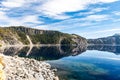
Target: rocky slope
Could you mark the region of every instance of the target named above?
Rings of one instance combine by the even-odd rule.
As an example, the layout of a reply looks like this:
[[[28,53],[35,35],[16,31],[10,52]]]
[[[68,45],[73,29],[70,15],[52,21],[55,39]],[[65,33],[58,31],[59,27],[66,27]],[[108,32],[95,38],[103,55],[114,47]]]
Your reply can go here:
[[[29,36],[33,44],[39,44],[37,45],[42,44],[85,44],[83,45],[87,44],[87,43],[86,39],[82,37],[77,35],[73,35],[59,32],[60,31],[53,31],[45,30],[41,30],[30,28],[25,27],[21,26],[16,27],[12,26],[13,27],[8,27],[0,28],[0,43],[4,45],[5,44],[10,45],[8,44],[13,45],[17,45],[15,44],[24,45],[22,44],[28,45],[30,43],[27,37],[28,36]]]
[[[3,60],[4,60],[3,62],[5,63],[4,74],[6,78],[5,80],[58,80],[58,77],[55,76],[55,72],[54,71],[56,70],[51,70],[51,66],[47,63],[34,60],[35,59],[29,59],[25,58],[13,57],[1,55],[3,56]]]
[[[107,37],[95,39],[88,39],[88,43],[91,44],[99,44],[112,45],[120,45],[120,35],[119,34],[115,34],[115,35]]]
[[[16,45],[14,44],[19,45],[17,44],[22,45],[23,44],[20,40],[20,35],[19,37],[17,33],[14,33],[7,29],[1,28],[0,29],[0,45]]]

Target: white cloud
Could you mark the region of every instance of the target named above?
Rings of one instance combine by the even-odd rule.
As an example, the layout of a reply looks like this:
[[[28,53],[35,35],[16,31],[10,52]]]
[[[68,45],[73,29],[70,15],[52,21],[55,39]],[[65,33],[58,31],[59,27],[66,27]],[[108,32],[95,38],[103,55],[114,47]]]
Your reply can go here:
[[[53,28],[47,25],[40,25],[40,26],[32,27],[37,29],[42,29],[42,30],[58,30],[57,26],[56,28]],[[52,29],[51,29],[52,28]],[[57,29],[56,29],[57,28]]]
[[[109,3],[117,1],[118,0],[84,0],[86,1],[80,0],[6,0],[1,2],[2,6],[9,9],[12,8],[19,8],[17,7],[27,8],[25,7],[26,5],[28,10],[29,8],[30,10],[31,6],[29,6],[30,4],[35,3],[39,4],[39,7],[38,5],[36,6],[32,6],[34,7],[38,7],[35,9],[41,13],[39,14],[43,14],[45,16],[56,19],[62,19],[60,20],[65,19],[71,18],[72,17],[64,14],[66,12],[72,12],[82,10],[86,8],[91,4],[100,3]],[[90,13],[102,11],[104,9],[100,8],[97,8],[92,10],[95,10],[90,12]]]
[[[60,20],[64,19],[68,19],[72,16],[62,15],[55,15],[57,16],[53,15],[55,16],[50,16],[53,17],[55,19],[60,19]]]
[[[68,19],[72,17],[64,14],[58,14],[60,15],[54,14],[55,15],[51,14],[46,15],[44,14],[46,16],[50,18],[61,20]]]
[[[107,7],[100,7],[98,8],[88,8],[88,12],[81,12],[77,14],[73,15],[75,16],[79,16],[90,15],[103,11],[110,9]],[[89,12],[89,10],[90,10],[90,11]]]
[[[120,31],[120,29],[116,28],[117,29],[109,29],[96,31],[89,33],[87,34],[91,34],[100,33],[106,33],[111,32]]]
[[[44,1],[42,0],[5,0],[1,2],[1,4],[3,7],[10,8],[15,8],[28,6],[33,3],[40,3]]]
[[[10,18],[7,16],[6,15],[4,12],[0,12],[1,17],[0,18],[0,25],[2,26],[6,26],[17,25],[21,25],[21,23],[22,25],[21,20],[15,19]]]
[[[89,26],[93,26],[99,24],[101,24],[101,21],[108,20],[109,19],[110,21],[109,15],[89,15],[89,16],[82,18],[75,18],[64,20],[63,21],[50,24],[42,26],[36,27],[37,28],[42,29],[57,30],[63,30],[61,31],[66,30],[72,29],[70,30],[77,28],[87,27],[88,29]]]
[[[43,3],[41,7],[41,5],[36,9],[46,15],[51,17],[52,15],[52,17],[57,15],[61,15],[66,12],[72,12],[82,10],[86,8],[91,4],[100,3],[109,3],[114,2],[119,0],[83,0],[85,1],[81,0],[46,0],[48,1],[44,2],[44,5]],[[100,12],[100,9],[95,10],[98,11],[99,10]]]
[[[92,3],[93,2],[89,0],[81,1],[83,0],[49,0],[42,5],[43,6],[40,5],[37,9],[37,10],[50,17],[54,18],[58,18],[58,19],[60,18],[55,16],[58,16],[67,18],[69,18],[63,15],[65,12],[72,12],[85,9],[88,4]]]
[[[86,4],[86,3],[91,2],[87,0],[83,2],[82,0],[48,0],[46,3],[41,6],[41,10],[46,11],[43,13],[48,14],[61,14],[61,13],[75,11],[84,9],[84,8]]]
[[[111,27],[108,29],[101,29],[101,28],[98,30],[97,31],[94,27],[93,31],[92,29],[87,31],[86,29],[86,31],[82,31],[82,33],[77,32],[77,34],[78,34],[85,37],[89,39],[93,39],[98,38],[110,36],[116,34],[114,33],[119,33],[120,31],[119,27],[117,28],[111,28]],[[108,26],[108,25],[107,24],[107,26]],[[99,27],[100,27],[100,26],[99,25]],[[106,28],[106,27],[105,26],[105,28]],[[91,37],[91,35],[92,35],[92,36]]]
[[[6,8],[0,8],[0,11],[8,11],[10,9]]]
[[[36,15],[27,15],[29,16],[24,16],[23,18],[23,22],[29,22],[38,24],[42,23],[44,23],[38,20],[38,16]]]
[[[109,3],[118,1],[120,0],[97,0],[104,3]]]
[[[80,0],[49,0],[44,4],[42,5],[40,9],[46,12],[43,13],[49,14],[53,13],[51,14],[60,14],[66,12],[71,12],[85,9],[89,4],[100,3],[98,2],[107,3],[116,1],[118,0],[84,0],[86,1]]]
[[[2,6],[10,8],[19,7],[23,6],[23,5],[25,2],[25,0],[7,0],[2,2]]]
[[[0,11],[0,20],[4,20],[9,18],[7,17],[5,12]]]
[[[97,8],[91,9],[91,12],[100,12],[104,10],[107,10],[109,8],[105,8],[99,7],[101,8]]]
[[[98,8],[92,9],[89,13],[89,15],[90,16],[84,17],[86,18],[75,19],[71,19],[72,15],[70,16],[66,15],[65,12],[71,12],[83,10],[87,8],[90,4],[101,3],[109,3],[114,2],[119,0],[83,0],[85,1],[81,0],[4,0],[2,1],[1,2],[2,8],[0,8],[1,13],[0,13],[1,15],[0,20],[12,25],[26,25],[24,24],[30,25],[27,23],[40,24],[44,22],[38,20],[38,16],[39,14],[45,16],[49,17],[50,18],[63,20],[64,19],[68,19],[70,20],[65,20],[59,23],[57,23],[49,25],[48,26],[55,26],[55,27],[59,25],[59,27],[61,26],[61,28],[55,28],[53,29],[59,29],[63,28],[63,29],[67,26],[71,25],[72,27],[73,23],[75,23],[73,27],[78,25],[79,26],[85,26],[93,24],[89,21],[101,21],[109,19],[107,15],[90,15],[91,14],[96,13],[94,12],[99,12],[106,9],[107,8]],[[29,10],[28,11],[32,8],[29,6],[27,6],[33,3],[37,3],[37,7],[35,4],[33,7],[38,8],[33,11],[33,12],[38,11],[36,15],[36,12],[35,15],[30,15],[30,14],[27,16],[23,14],[23,16],[21,17],[18,16],[15,18],[7,16],[6,13],[7,12],[1,12],[3,11],[10,10],[8,9],[14,8],[18,9],[19,8],[28,8],[25,10]],[[82,23],[82,21],[86,21],[86,24]],[[21,11],[22,13],[22,9],[20,9]],[[9,12],[7,13],[8,15],[9,13]],[[13,13],[14,15],[14,10]],[[48,28],[50,27],[46,27]],[[28,7],[25,7],[26,6]],[[87,24],[88,23],[90,24]]]
[[[11,17],[9,17],[6,15],[6,12],[0,11],[0,25],[2,25],[2,26],[11,26],[12,25],[15,26],[16,25],[34,26],[35,24],[41,24],[41,23],[44,23],[42,21],[38,20],[38,16],[37,15],[28,15],[28,16],[16,17],[16,18],[11,18]],[[34,24],[34,25],[33,24]]]
[[[81,19],[69,19],[67,20],[66,20],[59,22],[46,25],[48,24],[44,25],[38,26],[35,27],[41,29],[54,30],[60,30],[60,31],[70,30],[74,31],[72,30],[77,29],[77,31],[81,28],[86,28],[84,27],[88,28],[89,26],[93,26],[97,24],[99,24],[94,22],[95,23],[93,23],[89,21],[81,21]],[[76,32],[75,30],[74,32]],[[69,31],[69,32],[70,32],[71,31]]]
[[[109,18],[109,16],[107,15],[91,15],[87,16],[87,17],[82,19],[82,20],[93,21],[99,21],[108,20]]]
[[[116,15],[119,16],[120,16],[120,11],[116,11],[112,13]]]

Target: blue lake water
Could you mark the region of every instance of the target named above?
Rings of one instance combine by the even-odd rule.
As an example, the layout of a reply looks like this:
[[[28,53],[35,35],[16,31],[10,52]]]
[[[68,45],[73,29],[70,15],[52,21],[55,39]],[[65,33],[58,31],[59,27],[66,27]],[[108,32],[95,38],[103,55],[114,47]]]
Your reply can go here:
[[[64,58],[57,60],[51,61],[47,61],[56,68],[58,69],[58,73],[56,73],[60,76],[61,80],[120,80],[120,55],[115,55],[114,53],[101,51],[93,50],[87,50],[87,51],[79,55],[75,56],[64,57]]]
[[[3,52],[3,54],[12,56],[17,55],[20,57],[22,57],[33,58],[40,61],[42,60],[47,62],[51,64],[52,66],[52,68],[56,68],[58,71],[55,73],[59,76],[60,80],[120,80],[120,46],[113,46],[97,45],[93,45],[95,46],[81,47],[71,47],[65,46],[61,47],[57,46],[51,46],[37,47],[39,48],[34,47],[30,52],[31,53],[28,53],[29,49],[28,47],[22,48],[16,48],[12,47],[10,48],[6,48]]]

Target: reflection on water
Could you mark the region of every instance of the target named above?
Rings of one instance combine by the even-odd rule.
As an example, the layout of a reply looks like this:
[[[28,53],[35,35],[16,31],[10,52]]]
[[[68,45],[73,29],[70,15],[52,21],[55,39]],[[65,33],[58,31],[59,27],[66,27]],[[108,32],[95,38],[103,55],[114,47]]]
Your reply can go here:
[[[18,51],[19,51],[24,47],[7,47],[5,48],[0,48],[0,53],[3,53],[5,55],[10,55],[11,56],[18,55]]]
[[[57,60],[52,61],[48,61],[53,67],[58,69],[57,75],[59,75],[60,79],[61,80],[120,80],[120,55],[117,55],[113,53],[97,51],[98,50],[87,50],[87,51],[79,55],[75,56],[71,56],[67,57]]]
[[[93,57],[94,56],[95,55],[91,54],[96,52],[97,54],[101,53],[100,54],[104,54],[107,52],[100,53],[99,51],[86,51],[86,52],[82,54],[81,55],[83,56],[72,56],[64,58],[59,60],[53,61],[49,61],[49,63],[53,65],[53,67],[57,68],[58,69],[58,73],[57,73],[60,77],[61,79],[59,80],[120,80],[120,60],[109,59],[105,58],[101,58]],[[88,58],[87,54],[90,55],[90,54],[93,55],[93,56],[89,57]],[[85,54],[87,55],[85,56],[84,54]]]
[[[72,55],[73,56],[80,54],[81,54],[81,53],[86,51],[86,46],[77,46],[79,47],[71,46],[42,46],[40,47],[33,47],[32,49],[28,47],[8,47],[1,50],[0,51],[3,51],[0,53],[6,54],[4,55],[14,56],[19,55],[17,56],[22,57],[33,58],[39,60],[54,60],[59,59],[63,57],[70,56]],[[29,52],[31,53],[28,53]]]
[[[118,55],[120,54],[120,46],[113,46],[101,45],[91,45],[93,46],[88,46],[88,50],[94,50],[105,51],[112,52]]]
[[[31,51],[29,47],[12,47],[8,48],[0,49],[0,53],[4,53],[2,54],[13,56],[17,55],[20,57],[35,58],[33,59],[40,60],[47,60],[47,62],[51,64],[53,68],[57,68],[58,69],[57,74],[60,78],[60,80],[120,80],[120,55],[117,54],[120,54],[120,46],[113,46],[93,45],[91,46],[87,46],[89,47],[83,46],[49,46],[33,47]],[[29,52],[31,53],[28,53]]]

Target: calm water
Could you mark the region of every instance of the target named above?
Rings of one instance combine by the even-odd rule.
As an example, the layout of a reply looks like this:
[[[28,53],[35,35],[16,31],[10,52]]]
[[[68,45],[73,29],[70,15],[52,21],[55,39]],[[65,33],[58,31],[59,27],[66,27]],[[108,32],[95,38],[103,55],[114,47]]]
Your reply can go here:
[[[32,48],[32,49],[29,54],[29,48],[27,47],[23,48],[15,47],[7,48],[0,50],[0,52],[6,55],[14,56],[17,55],[20,57],[24,57],[33,58],[37,60],[43,60],[51,64],[53,68],[57,68],[58,70],[56,74],[60,77],[60,80],[120,80],[120,46],[111,46],[96,45],[96,46],[80,47],[62,46],[63,47],[55,46],[51,46],[53,47],[48,46],[44,47],[40,47],[36,48],[37,47]]]

